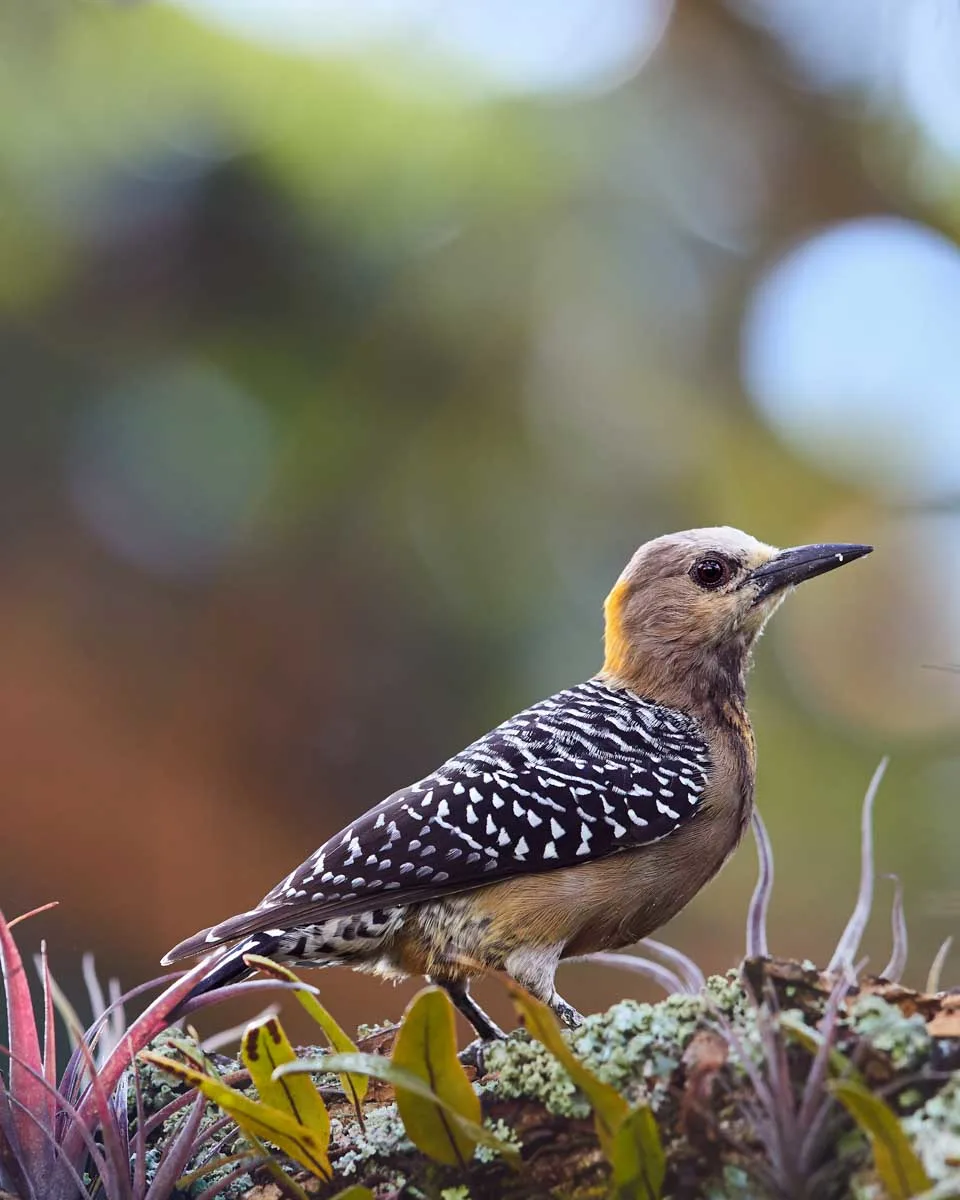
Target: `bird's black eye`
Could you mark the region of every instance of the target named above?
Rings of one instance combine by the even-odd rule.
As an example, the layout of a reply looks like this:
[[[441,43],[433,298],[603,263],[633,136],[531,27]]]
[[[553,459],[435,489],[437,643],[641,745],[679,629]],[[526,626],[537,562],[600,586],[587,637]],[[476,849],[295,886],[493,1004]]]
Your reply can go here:
[[[731,565],[723,559],[716,557],[707,557],[697,561],[691,571],[691,576],[696,584],[702,588],[709,590],[715,590],[728,582],[732,574]]]

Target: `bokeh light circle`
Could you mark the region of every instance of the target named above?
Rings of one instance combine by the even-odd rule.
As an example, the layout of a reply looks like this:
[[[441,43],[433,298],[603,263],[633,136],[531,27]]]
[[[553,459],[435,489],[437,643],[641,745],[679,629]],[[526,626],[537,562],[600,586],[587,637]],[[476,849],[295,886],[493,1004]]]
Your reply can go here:
[[[217,372],[191,364],[177,363],[119,386],[81,413],[69,453],[68,480],[71,499],[84,525],[113,553],[138,567],[164,576],[190,576],[216,568],[242,541],[264,499],[272,478],[276,451],[276,435],[269,414],[260,403]]]
[[[928,500],[960,495],[960,250],[948,239],[921,224],[893,217],[870,217],[842,223],[813,236],[778,262],[754,290],[743,324],[742,367],[746,387],[763,416],[789,444],[842,477],[900,498]]]
[[[673,0],[483,0],[443,0],[355,0],[347,5],[335,0],[179,0],[180,4],[208,20],[227,27],[244,36],[299,52],[366,52],[387,49],[437,59],[438,65],[455,66],[460,82],[485,84],[491,90],[517,94],[607,90],[633,75],[661,41],[672,12]]]
[[[901,78],[904,100],[927,136],[944,152],[953,156],[960,154],[960,8],[943,4],[928,4],[907,5],[904,11],[904,33],[901,63]]]

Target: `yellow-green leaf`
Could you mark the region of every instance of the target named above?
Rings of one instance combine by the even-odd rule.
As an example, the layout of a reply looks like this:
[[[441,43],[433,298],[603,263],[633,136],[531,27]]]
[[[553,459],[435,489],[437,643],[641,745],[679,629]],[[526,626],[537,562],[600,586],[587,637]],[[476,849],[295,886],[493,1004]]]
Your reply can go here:
[[[360,1185],[353,1185],[336,1194],[331,1200],[374,1200],[374,1193],[367,1187]]]
[[[294,1200],[310,1200],[310,1197],[296,1180],[287,1172],[283,1169],[273,1154],[259,1138],[249,1130],[244,1130],[246,1138],[253,1148],[259,1153],[261,1161],[260,1165],[271,1175],[279,1186],[283,1195],[290,1194]]]
[[[877,1173],[892,1200],[908,1200],[932,1186],[921,1161],[913,1148],[896,1115],[888,1105],[859,1082],[852,1080],[835,1080],[827,1085],[870,1139]]]
[[[341,1054],[358,1052],[358,1048],[336,1020],[311,992],[304,989],[296,989],[294,994],[301,1005],[321,1028],[331,1048]],[[261,972],[274,978],[292,983],[303,983],[293,970],[268,958],[253,954],[244,956],[244,961]],[[352,1099],[359,1115],[361,1104],[366,1094],[368,1083],[367,1076],[344,1073],[340,1078],[345,1095]]]
[[[576,1057],[563,1037],[560,1027],[551,1010],[543,1003],[515,984],[508,984],[508,991],[528,1032],[558,1059],[577,1087],[586,1095],[594,1111],[598,1139],[608,1160],[612,1161],[614,1136],[630,1111],[627,1101],[610,1085],[602,1081]]]
[[[612,1170],[612,1194],[615,1200],[660,1200],[666,1167],[666,1161],[658,1126],[650,1108],[644,1105],[629,1112],[614,1134],[610,1159]]]
[[[956,1174],[937,1183],[928,1191],[914,1197],[913,1200],[958,1200],[960,1196],[960,1174]]]
[[[263,1102],[289,1115],[300,1124],[313,1132],[326,1153],[329,1145],[330,1133],[330,1119],[326,1106],[309,1076],[295,1075],[280,1079],[273,1077],[276,1066],[296,1060],[296,1055],[278,1019],[272,1016],[250,1024],[244,1032],[241,1042],[241,1057]]]
[[[254,1138],[268,1141],[308,1170],[321,1178],[330,1180],[332,1172],[325,1145],[313,1131],[302,1125],[286,1113],[260,1101],[255,1101],[218,1080],[193,1068],[153,1052],[143,1051],[139,1057],[199,1090],[233,1119],[242,1130]]]
[[[459,1128],[475,1143],[485,1145],[497,1152],[514,1166],[519,1160],[519,1152],[516,1146],[499,1138],[485,1127],[466,1117],[441,1097],[418,1075],[379,1055],[359,1052],[351,1055],[327,1055],[304,1059],[278,1068],[276,1073],[279,1078],[297,1072],[322,1073],[346,1071],[361,1073],[391,1084],[399,1095],[401,1091],[409,1092],[442,1109]]]
[[[453,1110],[472,1123],[479,1125],[482,1120],[481,1103],[458,1059],[453,1007],[446,992],[438,987],[428,987],[416,995],[406,1010],[391,1055],[391,1061],[395,1066],[416,1076]],[[473,1156],[476,1142],[459,1123],[451,1121],[447,1111],[432,1100],[401,1087],[397,1092],[398,1110],[408,1136],[421,1151],[442,1164],[462,1165]]]

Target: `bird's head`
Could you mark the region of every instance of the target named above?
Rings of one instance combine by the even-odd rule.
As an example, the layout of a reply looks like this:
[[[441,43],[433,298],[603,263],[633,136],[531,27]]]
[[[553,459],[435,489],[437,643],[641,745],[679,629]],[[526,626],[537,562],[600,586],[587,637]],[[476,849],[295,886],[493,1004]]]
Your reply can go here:
[[[751,647],[770,616],[794,586],[870,553],[872,547],[858,544],[816,544],[780,550],[729,526],[691,530],[657,538],[639,547],[605,602],[605,675],[661,701],[676,703],[693,692],[718,688],[742,680]]]

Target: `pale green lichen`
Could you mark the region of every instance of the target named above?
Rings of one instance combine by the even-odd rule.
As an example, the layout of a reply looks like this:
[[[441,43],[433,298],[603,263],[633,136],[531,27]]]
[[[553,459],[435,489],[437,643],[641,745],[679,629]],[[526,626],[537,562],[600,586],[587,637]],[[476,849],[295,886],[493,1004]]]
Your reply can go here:
[[[590,1115],[590,1105],[580,1093],[560,1064],[540,1043],[530,1040],[524,1033],[512,1034],[507,1041],[490,1046],[486,1054],[486,1069],[497,1077],[485,1083],[482,1089],[506,1098],[528,1097],[539,1100],[554,1114],[575,1118],[584,1118]]]
[[[470,1192],[469,1187],[462,1185],[463,1186],[451,1187],[442,1189],[440,1193],[442,1200],[470,1200]]]
[[[355,1122],[346,1122],[334,1117],[331,1127],[331,1144],[335,1151],[338,1146],[346,1147],[341,1154],[333,1153],[336,1176],[362,1175],[364,1165],[372,1160],[382,1160],[416,1152],[415,1147],[407,1136],[395,1104],[391,1103],[365,1110],[365,1129],[361,1130]],[[483,1125],[502,1141],[519,1149],[522,1145],[515,1133],[504,1121],[487,1118]],[[498,1157],[498,1150],[479,1144],[474,1153],[478,1162],[489,1163]],[[457,1195],[462,1194],[455,1188],[446,1190],[443,1194]],[[409,1182],[404,1182],[409,1192]],[[464,1197],[470,1193],[463,1191]]]
[[[757,1200],[758,1196],[756,1185],[747,1172],[741,1167],[731,1164],[726,1164],[723,1169],[721,1178],[708,1185],[704,1195],[706,1200]]]
[[[363,1040],[375,1035],[389,1033],[397,1030],[398,1026],[396,1020],[377,1023],[362,1023],[358,1025],[356,1033],[357,1040]]]
[[[872,1164],[853,1176],[850,1182],[850,1193],[853,1200],[888,1200],[889,1193],[880,1180]]]
[[[645,1099],[657,1109],[665,1098],[667,1081],[680,1064],[685,1049],[698,1027],[720,1015],[733,1022],[744,1021],[749,1008],[734,974],[709,978],[704,993],[674,995],[654,1005],[625,999],[605,1012],[587,1017],[580,1028],[568,1035],[572,1051],[603,1081],[609,1083],[632,1100]],[[537,1099],[556,1115],[580,1118],[588,1116],[591,1108],[557,1060],[540,1044],[519,1033],[487,1051],[487,1068],[499,1076],[486,1087],[505,1098],[527,1097]]]
[[[866,1039],[877,1049],[887,1054],[896,1071],[908,1071],[929,1059],[931,1040],[924,1019],[919,1013],[906,1017],[898,1007],[873,994],[863,994],[857,998],[849,1009],[847,1021],[851,1029]]]
[[[902,1120],[903,1127],[911,1138],[929,1176],[935,1183],[954,1176],[960,1186],[960,1073],[956,1073],[944,1087],[918,1110]]]
[[[722,975],[713,975],[707,978],[705,990],[707,997],[720,1012],[729,1019],[738,1020],[751,1011],[752,1007],[746,995],[739,970],[733,969]]]
[[[514,1130],[501,1119],[495,1120],[487,1117],[483,1123],[485,1128],[507,1146],[511,1146],[518,1150],[522,1150],[522,1143]],[[475,1150],[475,1157],[479,1162],[488,1163],[500,1157],[500,1152],[493,1146],[478,1144]]]
[[[338,1120],[333,1120],[331,1132],[333,1144],[342,1143],[349,1147],[336,1157],[336,1171],[346,1177],[358,1173],[364,1163],[373,1158],[384,1157],[413,1152],[414,1146],[407,1136],[395,1104],[389,1104],[374,1108],[368,1108],[365,1112],[365,1129],[361,1130],[354,1122],[348,1128]]]

